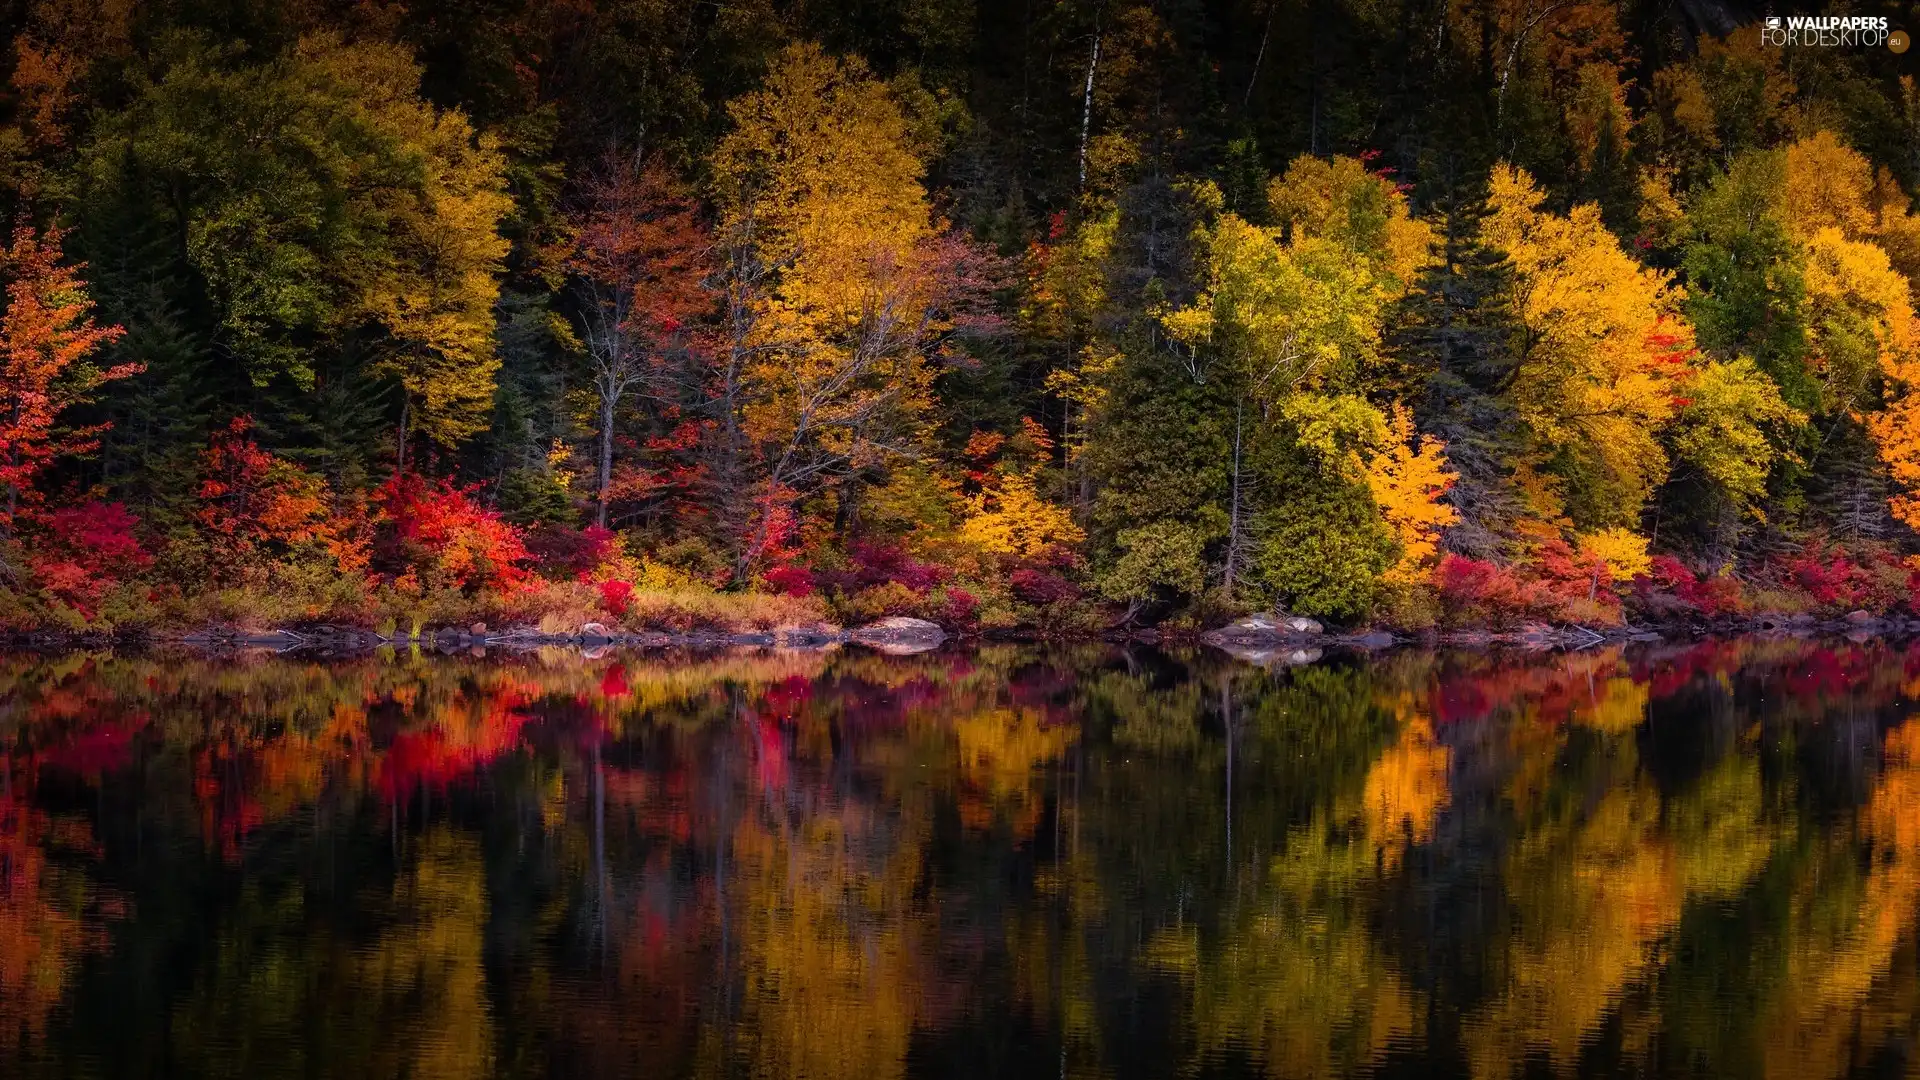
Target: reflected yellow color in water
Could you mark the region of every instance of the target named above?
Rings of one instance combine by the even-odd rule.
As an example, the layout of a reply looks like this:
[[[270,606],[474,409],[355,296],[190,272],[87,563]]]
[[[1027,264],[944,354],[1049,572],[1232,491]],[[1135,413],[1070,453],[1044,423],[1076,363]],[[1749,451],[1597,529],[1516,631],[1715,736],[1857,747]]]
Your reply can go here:
[[[0,657],[0,1073],[25,1077],[896,1077],[1012,1074],[1339,1077],[1371,1074],[1843,1076],[1901,1070],[1920,1035],[1920,721],[1910,719],[1920,650],[1755,640],[1530,656],[1398,654],[1268,671],[1213,655],[1001,646],[912,657],[767,651],[706,656],[357,657],[339,660],[162,656]]]

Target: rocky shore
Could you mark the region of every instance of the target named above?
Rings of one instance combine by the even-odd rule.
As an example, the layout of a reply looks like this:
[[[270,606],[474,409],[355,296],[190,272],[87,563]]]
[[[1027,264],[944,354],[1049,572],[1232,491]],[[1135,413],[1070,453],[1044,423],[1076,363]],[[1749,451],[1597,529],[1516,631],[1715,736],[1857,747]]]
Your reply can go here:
[[[954,637],[936,623],[898,616],[849,629],[824,623],[743,632],[627,630],[590,622],[570,632],[550,632],[531,627],[445,626],[386,636],[364,628],[312,625],[265,631],[210,626],[186,633],[41,631],[0,635],[0,647],[47,650],[172,644],[212,650],[263,649],[353,654],[385,647],[414,647],[449,653],[491,648],[513,650],[552,647],[599,649],[827,648],[850,644],[901,655],[936,649]],[[1779,613],[1674,621],[1661,624],[1594,627],[1530,623],[1504,630],[1466,629],[1408,632],[1374,628],[1342,633],[1307,617],[1272,614],[1253,615],[1197,635],[1164,633],[1151,629],[1111,632],[1107,639],[1148,644],[1201,643],[1262,666],[1311,663],[1329,652],[1372,652],[1401,647],[1571,649],[1629,641],[1649,642],[1713,636],[1766,635],[1845,637],[1859,641],[1920,636],[1920,619],[1855,611],[1839,618]]]
[[[1298,616],[1254,615],[1202,634],[1200,640],[1246,661],[1266,665],[1312,663],[1329,649],[1372,651],[1397,647],[1566,649],[1629,641],[1651,642],[1701,637],[1758,634],[1816,637],[1844,637],[1860,641],[1920,636],[1920,619],[1853,611],[1838,619],[1802,614],[1769,613],[1667,622],[1657,626],[1633,625],[1594,627],[1530,623],[1508,630],[1473,629],[1401,633],[1379,630],[1346,633],[1330,632],[1316,620]]]
[[[830,625],[797,626],[750,632],[622,630],[591,621],[572,632],[549,632],[530,627],[490,628],[484,624],[430,628],[419,632],[384,635],[362,628],[314,625],[266,631],[211,626],[182,634],[96,634],[49,631],[16,634],[0,641],[0,645],[22,648],[103,647],[114,644],[177,644],[210,649],[243,649],[310,650],[320,652],[362,652],[384,647],[419,647],[447,653],[479,648],[528,649],[546,647],[655,649],[755,647],[822,648],[845,644],[859,644],[885,652],[910,653],[938,648],[949,635],[936,623],[910,618],[888,618],[850,630]]]

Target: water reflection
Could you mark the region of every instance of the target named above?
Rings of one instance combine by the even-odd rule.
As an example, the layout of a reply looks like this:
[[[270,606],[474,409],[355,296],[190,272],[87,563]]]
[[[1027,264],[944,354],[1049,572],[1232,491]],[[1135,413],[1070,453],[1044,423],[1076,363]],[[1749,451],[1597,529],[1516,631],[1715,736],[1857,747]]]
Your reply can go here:
[[[1839,1076],[1906,1071],[1920,1019],[1920,649],[1753,640],[1540,656],[1402,654],[1268,671],[1218,656],[998,647],[901,658],[854,652],[664,656],[207,660],[183,655],[0,657],[0,1074],[67,1077],[978,1076],[1698,1075]]]

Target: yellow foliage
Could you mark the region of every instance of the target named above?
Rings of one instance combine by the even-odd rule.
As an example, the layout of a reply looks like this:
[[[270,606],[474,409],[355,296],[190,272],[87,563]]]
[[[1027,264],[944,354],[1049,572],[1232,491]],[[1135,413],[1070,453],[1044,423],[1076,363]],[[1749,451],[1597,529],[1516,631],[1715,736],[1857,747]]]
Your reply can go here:
[[[1833,133],[1823,130],[1786,148],[1784,203],[1785,223],[1797,238],[1805,240],[1824,229],[1837,229],[1849,239],[1861,239],[1874,230],[1874,217],[1868,206],[1873,187],[1871,164],[1861,155],[1840,143]]]
[[[340,85],[377,88],[359,119],[416,158],[421,187],[416,191],[371,189],[366,198],[391,235],[392,249],[385,258],[345,263],[360,289],[363,314],[385,327],[401,345],[397,354],[381,360],[380,368],[397,376],[415,407],[414,425],[437,443],[451,447],[488,426],[499,361],[493,348],[499,272],[509,245],[497,228],[514,206],[505,184],[506,161],[492,135],[478,135],[461,112],[437,109],[417,97],[420,70],[406,50],[391,46],[347,45],[323,36],[300,41],[298,57],[318,77],[336,79]]]
[[[1576,723],[1609,734],[1623,734],[1633,731],[1645,719],[1651,694],[1646,683],[1626,676],[1605,679],[1593,687],[1587,699],[1574,705],[1571,719]]]
[[[836,814],[820,812],[795,825],[745,816],[733,833],[734,874],[741,892],[741,969],[753,972],[740,1006],[742,1027],[753,1034],[745,1043],[752,1075],[770,1079],[852,1075],[883,1080],[904,1075],[910,1038],[924,1006],[920,935],[926,922],[916,918],[915,886],[921,879],[927,825],[915,815],[885,815],[849,804]]]
[[[1912,914],[1920,900],[1920,722],[1909,720],[1888,732],[1883,745],[1883,770],[1861,818],[1873,854],[1841,918],[1814,906],[1818,897],[1806,891],[1794,896],[1796,930],[1784,970],[1785,983],[1764,1026],[1767,1075],[1781,1077],[1811,1075],[1809,1061],[1821,1063],[1827,1075],[1843,1075],[1850,1052],[1848,1034],[1857,1031],[1857,1010],[1895,965],[1897,949],[1912,939]],[[1845,856],[1856,858],[1850,844]]]
[[[1675,411],[1670,382],[1678,363],[1691,353],[1692,328],[1676,315],[1677,293],[1664,273],[1643,267],[1620,248],[1592,203],[1579,206],[1563,217],[1541,209],[1544,195],[1525,172],[1503,165],[1492,171],[1486,238],[1509,255],[1516,272],[1520,316],[1528,339],[1511,392],[1521,417],[1544,447],[1565,447],[1594,466],[1608,487],[1610,514],[1629,521],[1667,472],[1666,456],[1657,437]]]
[[[960,528],[961,539],[986,551],[1030,557],[1056,545],[1073,545],[1084,539],[1084,533],[1073,521],[1067,508],[1051,502],[1039,495],[1033,475],[1017,473],[1006,476],[971,500],[970,514]]]
[[[1647,539],[1624,527],[1613,527],[1578,536],[1579,549],[1583,554],[1606,563],[1612,582],[1623,584],[1648,572],[1651,566]]]
[[[1711,361],[1697,368],[1685,389],[1686,404],[1682,408],[1673,442],[1680,457],[1693,465],[1733,498],[1750,506],[1764,494],[1765,481],[1778,453],[1767,428],[1794,428],[1806,422],[1806,415],[1786,404],[1773,380],[1762,373],[1751,359],[1741,357],[1729,362]]]
[[[1326,240],[1370,259],[1384,289],[1393,296],[1403,292],[1430,260],[1436,236],[1432,226],[1412,216],[1403,194],[1388,177],[1370,171],[1360,159],[1338,155],[1329,159],[1306,155],[1294,158],[1283,175],[1269,184],[1268,201],[1283,231],[1294,244],[1307,239]]]
[[[1899,489],[1890,499],[1893,515],[1908,526],[1920,529],[1920,362],[1909,356],[1891,365],[1887,372],[1893,392],[1885,410],[1867,417],[1867,424],[1893,480]]]
[[[1622,990],[1654,968],[1660,940],[1678,921],[1684,896],[1670,847],[1659,837],[1660,799],[1648,784],[1613,790],[1576,825],[1540,829],[1523,839],[1509,862],[1506,878],[1516,928],[1508,956],[1505,992],[1466,1020],[1466,1042],[1474,1076],[1487,1078],[1510,1076],[1521,1062],[1543,1052],[1555,1069],[1572,1069],[1586,1040],[1617,1005]]]
[[[1594,159],[1604,136],[1613,139],[1615,153],[1624,153],[1626,134],[1632,123],[1627,107],[1626,89],[1619,80],[1619,70],[1611,63],[1593,62],[1579,67],[1573,94],[1566,108],[1566,122],[1582,172],[1594,167]]]
[[[889,445],[914,436],[929,401],[930,379],[923,348],[944,327],[937,315],[943,287],[935,241],[938,232],[921,180],[924,168],[900,101],[856,59],[834,59],[812,44],[797,44],[779,54],[760,88],[729,104],[734,130],[723,139],[711,159],[724,232],[742,260],[760,269],[740,272],[745,283],[770,274],[771,287],[736,285],[752,314],[750,382],[756,393],[745,414],[749,433],[772,446],[788,469],[802,452],[855,462],[869,462]]]
[[[1414,437],[1411,413],[1404,405],[1396,403],[1387,419],[1385,448],[1371,455],[1366,468],[1367,484],[1384,518],[1401,545],[1402,553],[1398,563],[1385,574],[1387,580],[1408,583],[1422,579],[1437,551],[1440,531],[1458,521],[1457,510],[1439,501],[1458,476],[1446,468],[1443,443],[1431,436]]]
[[[1266,406],[1298,392],[1315,389],[1366,366],[1379,352],[1379,315],[1386,298],[1385,288],[1353,250],[1335,241],[1303,234],[1283,243],[1283,230],[1257,227],[1228,212],[1202,238],[1208,261],[1206,287],[1191,305],[1162,315],[1162,322],[1171,338],[1193,350],[1206,348],[1244,381],[1253,400]]]
[[[1448,774],[1452,751],[1434,740],[1431,722],[1424,714],[1416,713],[1404,724],[1399,740],[1374,763],[1367,774],[1363,796],[1363,820],[1376,848],[1382,852],[1386,870],[1397,867],[1405,850],[1431,841],[1437,820],[1450,801]]]

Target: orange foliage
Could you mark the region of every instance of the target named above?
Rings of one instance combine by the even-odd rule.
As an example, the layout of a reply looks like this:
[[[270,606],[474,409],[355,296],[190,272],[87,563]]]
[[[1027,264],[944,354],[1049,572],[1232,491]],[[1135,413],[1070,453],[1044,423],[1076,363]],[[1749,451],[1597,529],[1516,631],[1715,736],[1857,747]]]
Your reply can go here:
[[[1432,565],[1442,529],[1458,521],[1458,512],[1450,505],[1440,502],[1458,475],[1446,469],[1443,443],[1427,435],[1414,439],[1411,411],[1396,402],[1387,421],[1387,443],[1385,449],[1373,455],[1367,464],[1366,478],[1373,497],[1402,548],[1399,562],[1387,572],[1387,580],[1408,583],[1420,581]]]
[[[57,457],[93,450],[105,425],[60,429],[59,417],[67,408],[89,401],[93,391],[105,383],[137,374],[142,368],[131,363],[102,370],[87,361],[92,352],[122,336],[120,327],[97,327],[91,320],[92,303],[79,276],[80,267],[60,265],[62,233],[56,229],[43,234],[24,224],[15,230],[11,245],[2,253],[8,277],[6,314],[0,318],[0,491],[6,495],[0,506],[0,527],[10,526],[19,507],[37,502],[32,482]]]
[[[401,544],[414,556],[407,561],[436,582],[471,589],[485,588],[509,592],[525,587],[532,577],[526,566],[532,561],[521,532],[495,512],[477,505],[468,492],[443,481],[433,484],[411,474],[394,476],[381,490],[377,498]]]

